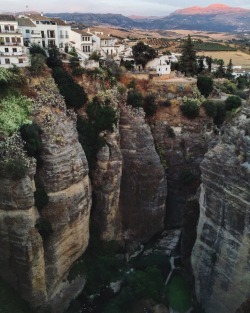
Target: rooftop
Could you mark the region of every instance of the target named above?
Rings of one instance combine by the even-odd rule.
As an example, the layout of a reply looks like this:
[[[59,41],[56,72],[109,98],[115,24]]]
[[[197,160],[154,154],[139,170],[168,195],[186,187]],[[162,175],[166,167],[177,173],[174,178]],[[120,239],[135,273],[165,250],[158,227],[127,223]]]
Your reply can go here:
[[[17,18],[18,24],[20,26],[35,27],[35,25],[29,18],[25,17],[19,17],[21,18]]]
[[[1,14],[0,15],[0,21],[16,21],[15,17],[13,15],[9,15],[5,14],[7,15]]]

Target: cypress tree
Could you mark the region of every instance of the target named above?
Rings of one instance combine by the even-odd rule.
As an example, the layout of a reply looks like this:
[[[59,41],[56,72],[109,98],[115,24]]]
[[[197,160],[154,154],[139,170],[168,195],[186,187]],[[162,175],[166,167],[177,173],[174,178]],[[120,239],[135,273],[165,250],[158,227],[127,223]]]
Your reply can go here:
[[[194,49],[194,45],[193,43],[190,35],[188,35],[188,39],[184,42],[182,49],[182,55],[180,61],[180,67],[181,71],[185,73],[185,75],[194,75],[197,73],[197,69],[196,52]]]

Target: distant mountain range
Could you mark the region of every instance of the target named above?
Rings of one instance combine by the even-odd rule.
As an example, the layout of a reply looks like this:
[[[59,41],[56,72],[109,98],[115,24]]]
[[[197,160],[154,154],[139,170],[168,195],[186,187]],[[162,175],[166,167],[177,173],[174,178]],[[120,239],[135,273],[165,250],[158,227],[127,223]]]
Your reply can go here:
[[[232,7],[221,4],[214,4],[207,7],[200,7],[196,6],[178,10],[165,17],[160,18],[152,17],[147,17],[137,16],[127,17],[120,14],[105,14],[83,13],[46,13],[47,16],[54,17],[59,17],[67,21],[82,23],[88,26],[93,26],[102,24],[125,28],[157,29],[162,30],[179,29],[224,32],[246,31],[250,31],[250,10],[237,7]]]

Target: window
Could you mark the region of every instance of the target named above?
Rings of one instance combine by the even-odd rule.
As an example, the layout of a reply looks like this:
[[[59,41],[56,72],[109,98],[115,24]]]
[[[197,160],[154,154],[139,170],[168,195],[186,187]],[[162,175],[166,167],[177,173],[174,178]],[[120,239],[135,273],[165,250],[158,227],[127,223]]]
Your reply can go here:
[[[19,63],[23,63],[23,59],[19,59],[19,61],[18,59]]]
[[[53,30],[48,30],[47,33],[48,37],[51,38],[55,38],[55,31]]]
[[[8,25],[4,25],[4,27],[5,31],[9,31],[9,26]]]
[[[16,42],[19,43],[21,43],[21,38],[17,37],[19,38],[16,38]]]
[[[14,25],[10,25],[10,30],[13,31],[14,31]]]
[[[15,53],[17,52],[17,48],[14,48],[12,49],[14,54]]]
[[[5,64],[10,64],[10,59],[6,58],[5,60]]]
[[[16,43],[16,41],[15,37],[12,37],[11,39],[12,43]]]
[[[28,29],[25,30],[26,33],[30,33],[30,30]]]
[[[65,32],[65,38],[68,39],[69,37],[67,29]]]
[[[9,52],[9,48],[5,48],[5,52]]]
[[[10,38],[8,37],[5,38],[7,44],[8,43],[10,42]]]

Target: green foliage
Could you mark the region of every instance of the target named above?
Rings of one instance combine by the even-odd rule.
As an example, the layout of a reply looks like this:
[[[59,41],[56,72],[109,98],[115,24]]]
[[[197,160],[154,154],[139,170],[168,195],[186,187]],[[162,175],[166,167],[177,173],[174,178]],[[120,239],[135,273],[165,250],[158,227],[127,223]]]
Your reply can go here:
[[[160,270],[155,267],[149,267],[144,271],[136,271],[130,274],[127,279],[128,279],[128,283],[134,292],[134,294],[137,299],[140,298],[145,298],[152,299],[158,302],[160,301],[162,290],[164,285],[162,277]]]
[[[34,160],[28,157],[24,150],[23,146],[23,142],[19,134],[15,133],[11,137],[7,137],[4,141],[0,141],[0,174],[5,177],[9,177],[15,179],[19,179],[24,177],[28,169],[34,164]]]
[[[47,64],[50,68],[54,69],[53,68],[62,66],[62,63],[60,54],[59,49],[55,46],[51,46],[53,47],[49,47],[48,51],[49,57],[47,59]]]
[[[188,35],[188,38],[184,43],[182,47],[182,55],[180,59],[180,70],[186,74],[184,75],[194,75],[198,72],[197,71],[196,52],[195,51],[194,44],[193,43],[190,35]]]
[[[31,111],[33,105],[32,100],[24,96],[14,96],[3,99],[0,103],[0,112],[1,110],[0,119],[0,133],[2,133],[6,135],[10,135],[17,131],[23,124],[26,124],[31,123],[30,116]]]
[[[97,51],[95,51],[91,53],[89,57],[89,60],[93,60],[97,62],[99,61],[101,56],[100,55]]]
[[[71,47],[71,50],[67,53],[69,54],[73,56],[73,57],[77,57],[76,47],[75,49],[75,47]]]
[[[94,97],[93,101],[89,104],[86,110],[87,113],[90,121],[95,128],[99,133],[104,130],[108,130],[113,131],[113,126],[117,124],[118,119],[116,110],[114,110],[109,104],[109,100],[104,103],[103,103],[97,98],[99,97]]]
[[[133,56],[137,65],[142,65],[143,69],[147,63],[148,62],[156,57],[157,55],[156,51],[151,47],[145,44],[143,44],[145,43],[141,41],[132,47],[132,50]]]
[[[12,82],[13,80],[13,72],[10,71],[10,70],[3,68],[0,67],[0,86],[4,86]]]
[[[193,119],[199,116],[199,106],[198,106],[196,101],[190,101],[190,100],[185,103],[180,106],[182,107],[180,107],[183,114],[185,116],[190,119]]]
[[[20,294],[8,285],[4,280],[0,279],[0,313],[32,313],[32,312],[28,304],[22,298],[21,300]]]
[[[46,60],[47,56],[47,55],[45,50],[38,44],[32,43],[29,48],[29,51],[31,55],[35,55],[38,54],[43,55]]]
[[[80,63],[79,65],[79,57],[75,56],[74,56],[70,58],[70,64],[71,68],[74,68],[79,67]]]
[[[43,218],[39,218],[35,225],[35,226],[37,229],[39,233],[42,237],[43,239],[47,239],[49,236],[53,231],[51,224],[49,221]]]
[[[206,114],[210,117],[214,118],[217,114],[217,103],[214,101],[208,101],[210,100],[206,101],[202,104],[205,110]]]
[[[200,92],[203,96],[208,97],[212,91],[213,89],[213,81],[211,77],[205,76],[198,76],[197,81],[197,86]]]
[[[147,116],[151,116],[155,114],[157,110],[156,100],[156,96],[153,94],[149,94],[144,97],[143,106],[145,112]]]
[[[33,124],[25,124],[21,126],[20,130],[21,136],[24,141],[25,142],[24,147],[27,152],[28,156],[33,157],[37,159],[39,158],[41,152],[42,142],[41,137],[42,131],[40,127],[35,123],[31,123]]]
[[[190,289],[185,281],[181,276],[176,274],[171,279],[166,288],[166,292],[170,307],[179,312],[182,313],[186,312],[192,305]]]
[[[230,111],[237,108],[241,106],[242,102],[241,98],[238,96],[232,95],[234,96],[229,96],[225,101],[225,107],[227,111]]]
[[[222,92],[231,94],[235,94],[237,91],[237,87],[235,83],[231,81],[227,80],[224,80],[222,84],[218,86],[220,87],[218,88],[220,88]]]
[[[48,203],[49,201],[49,198],[46,191],[45,191],[43,183],[38,179],[37,175],[36,174],[35,179],[36,190],[34,193],[35,205],[40,212]]]
[[[96,160],[96,156],[98,152],[106,143],[105,139],[99,135],[100,133],[105,130],[113,131],[113,126],[117,124],[118,119],[116,110],[111,107],[109,101],[101,102],[96,96],[91,103],[87,107],[86,111],[88,115],[88,120],[78,117],[77,122],[77,128],[79,135],[79,140],[84,150],[91,170],[95,168]]]
[[[44,55],[40,54],[32,54],[30,58],[31,63],[30,70],[32,74],[37,75],[37,76],[41,74],[42,70],[44,69],[46,58]]]
[[[225,77],[224,61],[221,59],[219,60],[217,61],[219,62],[217,62],[219,66],[216,71],[214,75],[216,76],[214,77],[221,78]]]
[[[115,85],[113,84],[117,82],[115,81],[118,80],[121,78],[122,70],[118,64],[111,58],[106,58],[105,62],[105,66],[103,68],[107,71],[107,75],[110,81],[111,81],[111,85]]]
[[[87,96],[84,89],[80,85],[76,83],[73,79],[63,68],[59,67],[55,67],[54,69],[53,67],[53,77],[55,80],[61,93],[65,99],[65,100],[67,107],[69,107],[77,109],[81,108],[87,101]]]
[[[194,43],[194,49],[197,51],[237,51],[237,49],[229,46],[223,45],[219,43],[211,42],[205,41],[207,42],[197,41],[195,42]]]
[[[72,70],[72,75],[75,76],[81,76],[85,73],[85,69],[81,67],[74,67]]]
[[[141,93],[136,89],[133,89],[128,91],[127,100],[127,105],[130,105],[135,108],[142,107],[143,105],[143,97]]]

